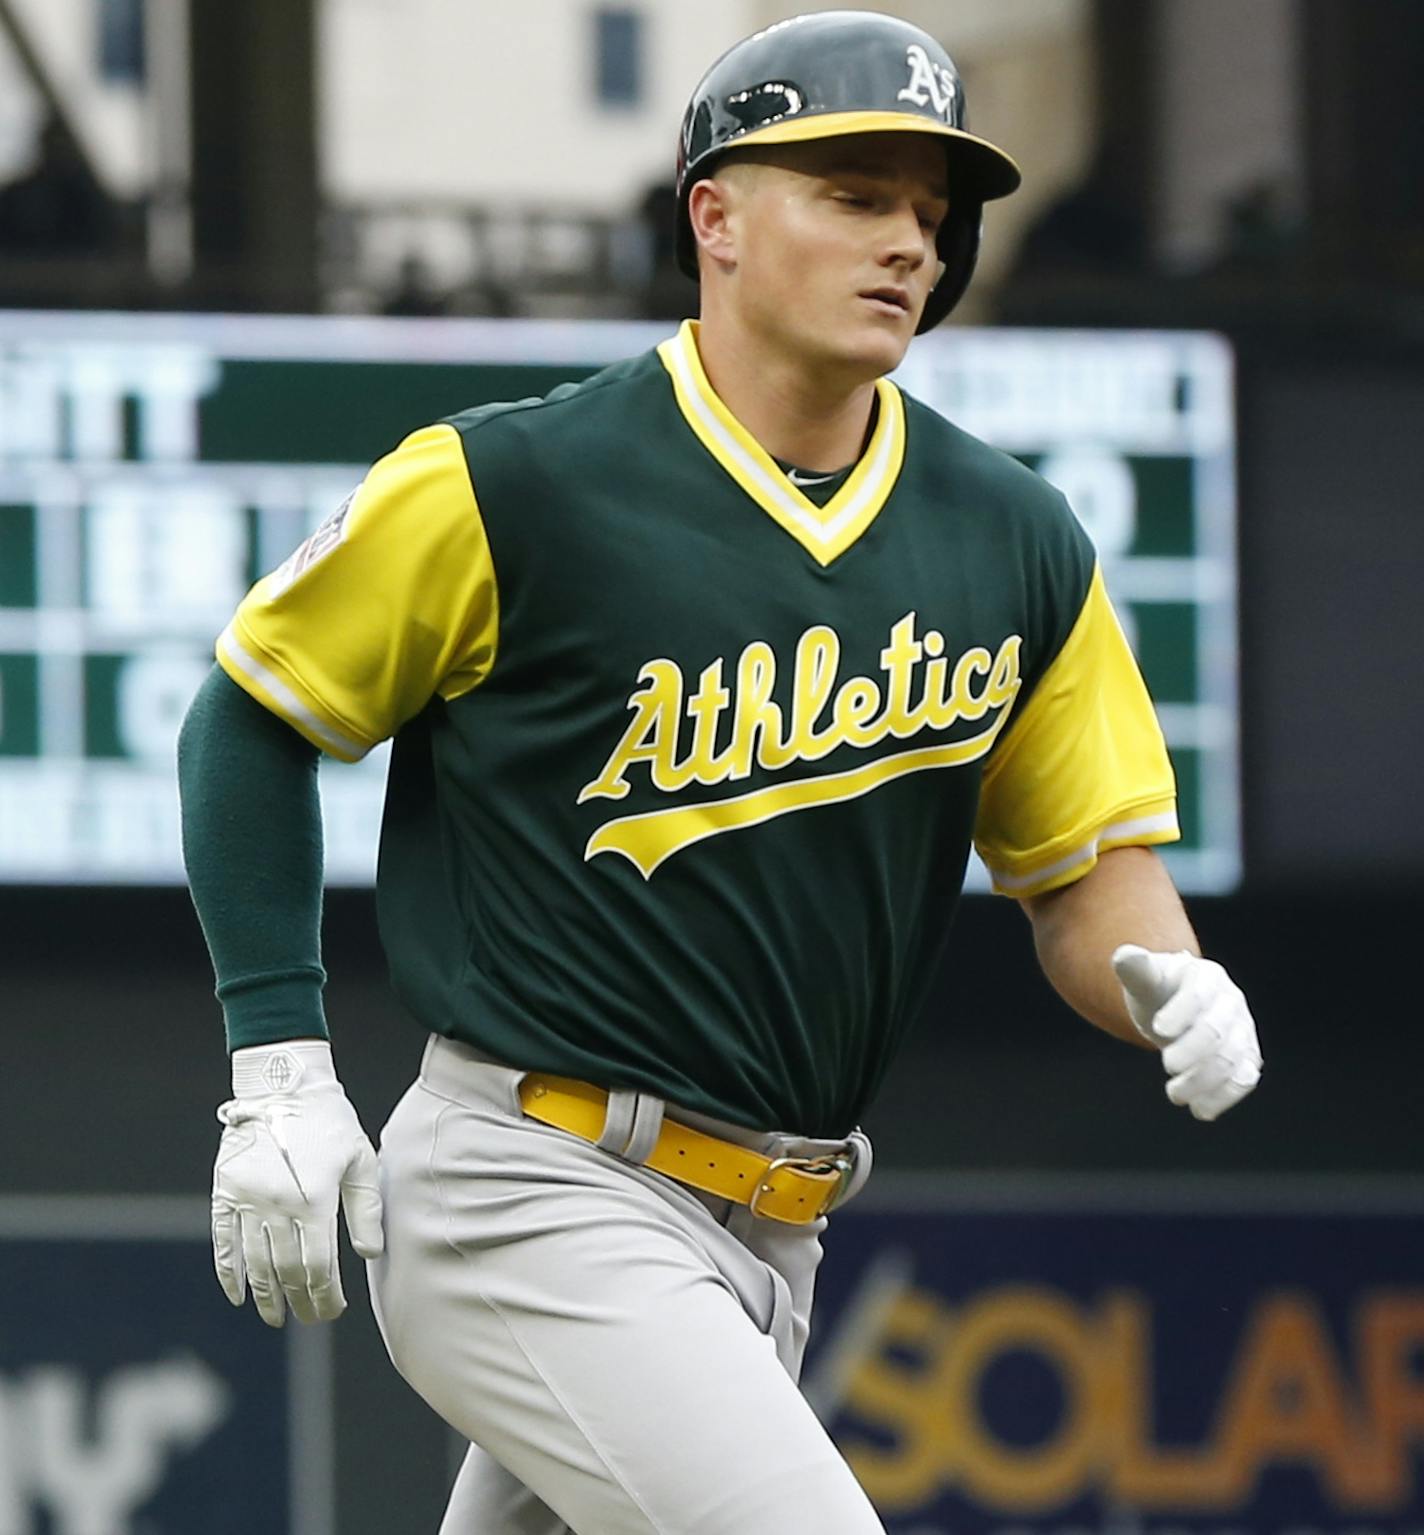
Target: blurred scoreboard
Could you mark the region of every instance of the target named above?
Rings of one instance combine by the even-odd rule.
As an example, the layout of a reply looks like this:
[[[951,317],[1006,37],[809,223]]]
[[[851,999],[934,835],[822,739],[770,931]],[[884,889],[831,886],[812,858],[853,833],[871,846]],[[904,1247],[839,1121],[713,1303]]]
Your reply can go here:
[[[284,558],[357,484],[366,466],[414,428],[479,402],[533,396],[662,340],[667,326],[606,323],[0,313],[0,881],[162,883],[182,880],[172,750],[183,711],[211,664],[213,640],[250,584]],[[898,378],[908,390],[977,435],[1022,458],[1065,492],[1096,543],[1110,588],[1153,689],[1178,774],[1184,841],[1165,853],[1181,889],[1229,891],[1240,877],[1236,672],[1234,454],[1231,354],[1218,338],[1186,333],[953,331],[918,340]],[[322,771],[329,879],[340,884],[372,879],[385,758],[383,749],[355,767],[327,763]]]

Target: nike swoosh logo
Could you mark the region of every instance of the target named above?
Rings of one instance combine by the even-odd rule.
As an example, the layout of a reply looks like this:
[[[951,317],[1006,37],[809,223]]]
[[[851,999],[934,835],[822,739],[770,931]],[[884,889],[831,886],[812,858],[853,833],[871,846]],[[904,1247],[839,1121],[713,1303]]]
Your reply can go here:
[[[816,476],[805,476],[793,470],[787,472],[787,477],[791,483],[799,488],[813,487],[835,478],[835,472]]]

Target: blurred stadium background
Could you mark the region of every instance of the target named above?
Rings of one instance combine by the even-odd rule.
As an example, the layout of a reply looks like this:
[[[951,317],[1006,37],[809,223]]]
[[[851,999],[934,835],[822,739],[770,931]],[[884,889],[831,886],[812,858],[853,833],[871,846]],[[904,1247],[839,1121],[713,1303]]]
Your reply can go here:
[[[1416,0],[929,0],[881,6],[938,34],[962,68],[975,126],[1020,158],[1025,190],[990,210],[979,277],[952,325],[911,352],[906,384],[1065,485],[1094,533],[1166,718],[1191,823],[1178,870],[1203,939],[1253,999],[1269,1065],[1260,1093],[1221,1124],[1199,1127],[1164,1103],[1154,1062],[1094,1036],[1048,994],[1011,903],[969,896],[936,997],[873,1114],[877,1179],[833,1230],[808,1387],[896,1532],[1310,1535],[1424,1531],[1424,1139],[1420,1133],[1421,710],[1424,372],[1424,6]],[[207,1267],[204,1200],[226,1070],[205,952],[177,872],[172,736],[228,608],[405,430],[479,399],[537,392],[663,335],[696,299],[671,266],[670,179],[680,106],[719,49],[795,8],[756,0],[531,0],[0,0],[0,1535],[319,1535],[434,1530],[459,1448],[386,1365],[355,1263],[347,1264],[352,1311],[336,1328],[275,1335],[226,1307]],[[329,1010],[344,1078],[373,1132],[412,1074],[421,1041],[386,991],[367,883],[380,765],[325,773],[336,867],[326,924]]]

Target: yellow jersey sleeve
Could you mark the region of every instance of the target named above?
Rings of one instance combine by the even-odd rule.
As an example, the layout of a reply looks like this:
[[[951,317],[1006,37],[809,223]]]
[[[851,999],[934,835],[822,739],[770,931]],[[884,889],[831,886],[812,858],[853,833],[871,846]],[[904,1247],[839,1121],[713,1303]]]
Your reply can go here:
[[[323,750],[342,760],[355,761],[420,711],[435,694],[452,700],[479,684],[493,665],[497,642],[498,601],[492,560],[459,435],[449,424],[420,429],[374,465],[353,495],[279,567],[252,587],[217,643],[217,661],[235,682]]]
[[[1089,589],[1073,629],[986,766],[974,835],[976,848],[991,874],[996,891],[1020,899],[1076,881],[1093,867],[1100,853],[1114,847],[1169,842],[1179,837],[1174,775],[1149,694],[1105,590],[1100,569],[1095,566]]]

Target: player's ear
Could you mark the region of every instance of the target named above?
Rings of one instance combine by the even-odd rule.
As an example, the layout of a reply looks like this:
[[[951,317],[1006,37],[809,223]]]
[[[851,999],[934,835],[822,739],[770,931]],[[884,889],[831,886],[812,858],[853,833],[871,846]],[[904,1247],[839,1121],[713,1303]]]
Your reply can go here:
[[[736,250],[735,205],[738,191],[729,177],[714,177],[697,181],[689,191],[688,216],[700,257],[710,260],[720,267],[728,268],[735,264]]]

